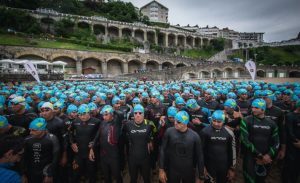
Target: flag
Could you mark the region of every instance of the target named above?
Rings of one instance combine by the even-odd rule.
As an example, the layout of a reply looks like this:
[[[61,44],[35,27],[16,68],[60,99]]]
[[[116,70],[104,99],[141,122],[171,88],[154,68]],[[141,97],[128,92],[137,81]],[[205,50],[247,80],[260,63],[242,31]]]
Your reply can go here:
[[[24,63],[24,67],[26,70],[28,72],[33,76],[38,83],[40,82],[39,76],[37,71],[33,64],[31,63],[33,62],[27,61]]]
[[[252,79],[255,80],[256,74],[256,64],[251,60],[250,60],[245,63],[245,67],[246,67],[250,74]]]

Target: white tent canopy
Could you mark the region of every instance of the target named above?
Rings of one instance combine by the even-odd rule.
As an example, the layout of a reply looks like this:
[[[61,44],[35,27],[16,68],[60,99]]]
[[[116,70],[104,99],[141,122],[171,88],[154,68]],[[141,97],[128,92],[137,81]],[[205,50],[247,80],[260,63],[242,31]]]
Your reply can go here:
[[[67,63],[62,61],[55,61],[51,64],[56,65],[63,65],[63,66],[67,65]]]

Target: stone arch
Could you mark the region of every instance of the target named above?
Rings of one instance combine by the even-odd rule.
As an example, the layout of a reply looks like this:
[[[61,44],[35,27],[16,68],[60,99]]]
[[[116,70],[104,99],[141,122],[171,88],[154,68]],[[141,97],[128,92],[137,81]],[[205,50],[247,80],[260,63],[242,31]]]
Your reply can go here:
[[[130,38],[132,35],[132,30],[128,28],[123,28],[122,31],[122,37]]]
[[[201,38],[197,37],[195,39],[195,47],[201,47]]]
[[[130,60],[128,63],[128,73],[134,73],[138,72],[138,70],[142,69],[142,65],[143,63],[139,60]]]
[[[119,35],[119,28],[114,26],[110,26],[109,28],[108,26],[108,35],[111,37],[118,37]]]
[[[153,31],[148,31],[147,34],[147,40],[150,42],[148,43],[155,44],[155,32]]]
[[[53,24],[55,23],[55,19],[54,19],[50,17],[42,17],[40,20],[42,29],[46,30],[47,32],[51,32],[55,31],[53,29]]]
[[[89,23],[88,23],[84,21],[79,21],[77,25],[78,25],[78,28],[87,29],[91,28],[90,27]]]
[[[209,39],[207,38],[203,38],[203,46],[208,46],[209,44]]]
[[[256,71],[256,76],[259,77],[266,77],[266,72],[263,70],[260,69]]]
[[[162,32],[159,32],[158,37],[158,45],[163,46],[167,45],[166,44],[166,34]]]
[[[187,46],[192,47],[193,45],[193,39],[195,39],[191,36],[187,36],[186,38],[186,42]]]
[[[135,32],[134,35],[135,38],[139,41],[144,41],[144,31],[140,29],[137,29],[133,32]]]
[[[247,70],[244,68],[239,67],[237,68],[236,69],[236,73],[234,73],[234,77],[236,78],[241,77],[249,77],[250,75],[248,71],[249,70]]]
[[[119,75],[123,73],[122,64],[123,63],[121,59],[113,59],[115,58],[108,60],[107,63],[107,69],[108,77],[113,77]]]
[[[176,45],[176,39],[175,41],[176,37],[175,35],[171,33],[171,34],[168,35],[168,46],[171,47],[175,47]]]
[[[213,68],[211,72],[212,74],[213,79],[214,77],[221,78],[222,78],[222,71],[220,69],[214,68],[214,70]]]
[[[60,56],[53,58],[52,61],[62,61],[67,63],[67,66],[66,64],[65,69],[66,73],[70,74],[74,74],[77,73],[76,66],[76,60],[73,58],[66,56]]]
[[[177,46],[182,47],[184,46],[185,40],[186,39],[184,35],[178,35],[177,38],[178,39],[177,42]]]
[[[188,66],[184,63],[178,63],[176,66],[176,68]]]
[[[153,70],[158,70],[159,68],[159,62],[155,60],[151,60],[147,61],[146,65],[146,69],[150,71]]]
[[[186,72],[188,73],[184,73],[182,76],[182,78],[186,80],[191,79],[197,79],[198,78],[196,73],[192,72]]]
[[[97,35],[105,35],[105,26],[101,24],[96,24],[94,25],[93,26],[94,34]]]
[[[102,73],[101,60],[97,59],[98,58],[88,57],[90,58],[86,58],[82,60],[82,73],[85,74],[98,74]]]
[[[300,71],[292,70],[294,71],[290,71],[289,73],[289,77],[292,78],[300,78]]]
[[[170,62],[163,62],[162,65],[162,69],[165,69],[172,68],[175,66]]]
[[[47,59],[40,55],[36,54],[22,54],[24,55],[20,55],[15,58],[20,59],[36,60],[47,60]]]
[[[200,78],[206,79],[204,78],[210,78],[210,74],[211,76],[210,72],[206,71],[200,71],[199,74]]]
[[[227,69],[226,67],[223,71],[224,74],[223,75],[224,78],[230,78],[234,77],[234,73],[232,68],[227,67]]]

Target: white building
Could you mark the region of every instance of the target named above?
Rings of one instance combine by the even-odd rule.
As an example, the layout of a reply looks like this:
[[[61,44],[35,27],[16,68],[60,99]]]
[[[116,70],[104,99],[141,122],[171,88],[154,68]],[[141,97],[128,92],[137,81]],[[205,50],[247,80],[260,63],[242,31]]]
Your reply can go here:
[[[166,7],[160,3],[154,0],[155,1],[152,1],[140,8],[140,12],[145,16],[148,16],[151,22],[157,22],[168,23],[168,11],[169,11],[167,7]]]

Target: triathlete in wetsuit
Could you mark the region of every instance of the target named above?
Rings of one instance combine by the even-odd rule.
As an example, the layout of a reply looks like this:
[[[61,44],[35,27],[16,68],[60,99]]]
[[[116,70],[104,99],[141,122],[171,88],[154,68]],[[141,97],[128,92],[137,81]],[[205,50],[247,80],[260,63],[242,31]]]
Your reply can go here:
[[[6,116],[11,125],[15,126],[19,126],[25,128],[27,131],[29,126],[29,125],[34,119],[38,117],[36,113],[30,113],[26,111],[25,107],[26,103],[25,102],[25,98],[23,97],[17,96],[19,97],[15,97],[11,102],[13,114]]]
[[[287,145],[285,161],[282,178],[283,178],[282,182],[287,183],[293,183],[297,182],[297,178],[299,181],[300,173],[300,101],[299,99],[296,103],[294,112],[288,113],[286,117],[287,140]]]
[[[87,104],[83,104],[79,106],[78,111],[79,118],[75,119],[72,124],[71,127],[70,141],[72,149],[75,154],[74,156],[73,167],[74,173],[73,182],[80,182],[80,176],[85,173],[86,177],[90,183],[96,182],[96,166],[95,162],[89,160],[89,149],[93,144],[93,140],[96,134],[99,127],[100,122],[97,118],[92,118],[89,113],[89,108]]]
[[[212,94],[213,96],[213,91],[211,89],[207,89],[209,90],[205,91],[204,95],[204,99],[198,101],[198,104],[202,107],[208,108],[211,112],[212,114],[215,110],[219,109],[219,104],[215,99],[214,101]]]
[[[204,154],[205,166],[209,176],[218,183],[226,183],[227,181],[231,181],[234,177],[234,172],[236,161],[236,156],[235,151],[236,153],[235,138],[233,132],[225,127],[223,123],[225,122],[225,115],[223,111],[217,110],[212,114],[212,123],[208,126],[203,129],[201,139],[203,143],[203,150]]]
[[[58,140],[54,135],[47,132],[46,126],[46,122],[44,118],[37,118],[31,122],[29,127],[31,135],[25,139],[24,155],[25,175],[28,180],[28,182],[32,183],[51,182],[56,180],[57,176],[57,168],[59,157],[59,144]]]
[[[238,95],[239,97],[237,101],[236,102],[239,107],[240,111],[243,115],[244,116],[250,115],[249,114],[251,106],[251,104],[249,100],[248,99],[248,93],[246,89],[241,88],[241,89],[238,90]]]
[[[270,119],[265,117],[266,104],[263,99],[255,99],[252,103],[252,115],[248,116],[241,121],[241,127],[240,125],[241,133],[241,141],[245,147],[245,151],[243,163],[243,171],[245,182],[264,182],[270,168],[270,166],[278,150],[279,146],[279,141],[278,128],[274,121]]]
[[[145,123],[144,114],[144,109],[142,105],[139,104],[134,107],[134,121],[130,121],[124,125],[124,134],[126,134],[126,137],[129,144],[128,162],[130,178],[130,183],[136,183],[138,177],[139,171],[145,183],[150,183],[150,162],[151,136],[151,127],[149,123],[147,124]]]
[[[95,156],[94,151],[95,145],[99,144],[100,148],[101,169],[103,172],[105,182],[108,183],[115,181],[119,183],[122,182],[120,162],[120,140],[122,129],[121,130],[122,124],[118,115],[114,113],[114,109],[109,105],[107,105],[102,108],[101,113],[103,116],[103,120],[100,125],[97,133],[93,141],[93,145],[90,149],[89,156],[90,161],[95,161]]]
[[[186,111],[181,111],[176,114],[175,119],[175,127],[168,128],[165,134],[163,139],[162,144],[160,151],[159,170],[159,177],[160,181],[164,183],[169,182],[195,182],[195,167],[197,167],[198,173],[200,180],[204,180],[204,171],[203,152],[201,146],[201,141],[199,135],[195,132],[187,127],[187,125],[189,122],[189,117]],[[164,163],[168,163],[167,165]]]
[[[8,136],[25,137],[27,135],[27,131],[23,128],[18,126],[13,126],[10,124],[9,123],[6,117],[2,116],[0,116],[0,138],[2,138]]]

